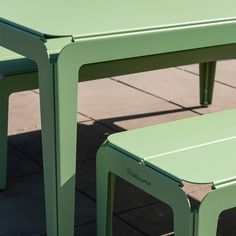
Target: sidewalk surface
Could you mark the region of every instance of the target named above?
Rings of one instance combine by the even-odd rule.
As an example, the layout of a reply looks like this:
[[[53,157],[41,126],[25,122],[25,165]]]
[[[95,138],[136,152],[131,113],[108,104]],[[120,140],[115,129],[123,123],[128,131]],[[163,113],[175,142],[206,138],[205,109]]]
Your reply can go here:
[[[109,134],[121,131],[195,116],[236,107],[236,60],[218,62],[213,102],[213,105],[208,108],[200,108],[199,103],[198,65],[194,65],[149,72],[79,83],[78,138],[76,202],[76,213],[75,218],[76,235],[83,236],[96,236],[95,179],[95,158],[97,149]],[[13,94],[10,98],[10,111],[8,157],[8,186],[6,190],[0,192],[0,236],[37,236],[46,235],[43,187],[41,138],[39,108],[39,95],[37,90]],[[166,205],[118,178],[116,189],[117,195],[115,200],[114,215],[114,236],[124,236],[128,235],[133,236],[149,235],[162,236],[172,235],[173,227],[172,210]],[[236,235],[236,209],[231,209],[223,213],[220,217],[218,231],[218,236],[231,236]]]

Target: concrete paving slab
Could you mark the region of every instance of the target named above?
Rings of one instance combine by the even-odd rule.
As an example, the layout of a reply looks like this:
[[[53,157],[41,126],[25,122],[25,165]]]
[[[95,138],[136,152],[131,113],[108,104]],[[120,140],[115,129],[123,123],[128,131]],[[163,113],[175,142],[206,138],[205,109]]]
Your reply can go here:
[[[169,101],[171,101],[181,105],[187,108],[191,108],[200,113],[204,114],[209,112],[218,111],[225,109],[232,108],[236,107],[236,90],[230,87],[217,83],[215,85],[213,104],[207,108],[199,108],[199,83],[198,76],[186,72],[178,69],[173,68],[171,69],[165,69],[157,71],[135,74],[127,76],[116,77],[116,79],[129,84],[143,90],[153,94]]]
[[[217,63],[216,78],[215,76],[216,81],[218,81],[234,87],[236,88],[236,60],[234,59],[230,60],[218,61]],[[192,65],[191,65],[179,67],[180,69],[191,72],[197,74],[199,74],[198,64],[194,64]]]
[[[10,96],[9,111],[9,120],[8,130],[9,135],[23,132],[26,132],[30,130],[36,130],[40,128],[40,123],[39,100],[39,96],[31,91],[25,91],[27,92],[23,92],[15,93]]]
[[[122,221],[115,217],[114,216],[113,231],[113,236],[125,236],[129,235],[136,236],[140,236],[144,235],[143,233],[139,232],[130,226],[126,224]],[[86,225],[80,226],[76,229],[76,231],[75,235],[78,236],[93,236],[97,235],[96,230],[96,223],[91,223]]]
[[[226,61],[221,61],[217,63],[216,77],[215,78],[216,80],[226,84],[235,88],[236,88],[236,60],[224,60]]]
[[[145,104],[149,104],[149,108],[154,103],[159,103],[163,101],[160,99],[155,99],[142,93],[138,92],[134,89],[128,87],[116,82],[109,79],[100,79],[102,80],[90,81],[80,84],[79,89],[80,94],[79,97],[79,109],[82,113],[90,116],[97,120],[109,118],[118,116],[121,114],[125,115],[131,113],[135,109],[140,106],[145,106]]]
[[[197,64],[193,64],[189,65],[177,67],[178,68],[187,72],[191,72],[198,75],[199,73],[199,65]]]
[[[165,204],[161,202],[159,202],[159,203],[140,208],[121,214],[120,215],[121,219],[123,219],[130,224],[138,229],[142,230],[148,235],[161,235],[173,232],[173,216],[171,208],[169,207]]]
[[[95,121],[88,121],[86,122],[79,123],[78,127],[77,138],[77,158],[78,162],[97,158],[96,157],[96,154],[98,149],[101,145],[106,139],[108,135],[114,132],[114,131],[106,127]]]
[[[118,117],[117,121],[114,122],[114,118],[110,119],[102,120],[105,124],[118,130],[129,130],[148,126],[172,121],[186,118],[195,116],[196,114],[191,111],[186,110],[167,102],[162,102],[157,105],[158,106],[153,106],[150,113],[150,109],[146,106],[141,108],[141,113],[137,113],[133,115],[124,116]]]
[[[75,225],[77,226],[81,225],[86,224],[89,222],[97,220],[96,219],[96,204],[85,196],[77,191],[76,192],[76,198],[75,217]]]
[[[123,180],[117,177],[116,187],[114,209],[116,213],[118,213],[139,207],[143,205],[151,204],[158,201],[158,200],[138,189],[132,185],[129,184]],[[95,200],[96,198],[96,175],[95,160],[87,161],[86,162],[78,163],[77,168],[77,179],[76,184],[78,189]]]
[[[92,159],[96,157],[96,152],[99,147],[105,140],[107,136],[113,132],[111,129],[105,127],[97,122],[88,121],[84,122],[78,124],[77,141],[77,160],[82,161]],[[42,150],[41,135],[41,131],[32,131],[34,132],[23,133],[15,135],[9,137],[9,143],[36,162],[42,164]]]
[[[171,208],[167,205],[161,202],[150,206],[141,207],[137,209],[131,210],[120,215],[120,217],[133,226],[143,230],[147,235],[173,236],[173,216]],[[217,232],[217,236],[231,236],[236,235],[235,216],[236,218],[236,207],[231,209],[227,210],[222,213],[219,218]]]
[[[39,97],[37,93],[31,91],[27,91],[25,92],[21,92],[15,93],[10,96],[9,103],[9,117],[8,134],[11,135],[19,133],[27,132],[41,129],[40,108],[39,101]],[[78,114],[77,117],[77,121],[80,122],[87,120],[89,120],[90,119],[80,114]]]
[[[82,122],[90,120],[91,119],[82,114],[78,114],[77,118],[77,122]],[[38,90],[34,90],[32,91],[38,95],[39,95],[39,90],[37,89]]]
[[[28,235],[36,233],[41,233],[45,228],[45,220],[43,200],[42,181],[42,174],[38,174],[11,180],[8,181],[8,188],[0,193],[0,209],[1,207],[0,216],[1,221],[0,228],[0,233],[7,235],[9,231],[12,234]]]
[[[163,100],[122,84],[118,82],[107,79],[101,79],[103,80],[92,81],[81,83],[80,90],[81,91],[79,100],[80,102],[80,111],[114,129],[118,130],[131,129],[172,120],[193,116],[194,114],[189,111],[185,111],[179,107],[164,101]]]
[[[19,235],[28,235],[41,234],[46,233],[45,215],[44,206],[43,175],[41,174],[30,175],[30,176],[13,179],[9,180],[9,184],[7,190],[1,191],[0,198],[0,209],[1,207],[0,216],[1,221],[0,228],[0,235],[12,235]],[[95,217],[96,211],[95,203],[90,200],[80,193],[77,192],[76,199],[76,215],[75,221],[76,225],[85,224],[92,221],[95,221]]]
[[[21,153],[17,151],[13,148],[9,146],[8,149],[8,157],[7,162],[8,160],[7,167],[7,174],[8,178],[13,178],[21,176],[28,175],[41,171],[42,169],[39,165],[35,163],[28,158],[27,158]]]
[[[95,160],[88,160],[90,161],[80,162],[82,163],[77,163],[77,167],[76,174],[77,172],[76,185],[77,189],[86,194],[95,201],[96,197],[96,164]]]
[[[41,130],[35,130],[37,131],[32,131],[24,133],[15,134],[8,137],[8,141],[10,144],[11,145],[22,153],[26,156],[34,161],[39,164],[42,165],[42,151],[41,134]]]
[[[153,71],[142,73],[138,73],[130,75],[116,77],[115,79],[123,82],[142,90],[152,94],[160,97],[168,101],[171,101],[177,103],[186,107],[193,106],[199,106],[199,87],[198,76],[193,75],[177,69],[175,68],[171,68],[169,69],[165,69]]]
[[[5,235],[10,236],[24,236],[22,235],[27,236],[46,236],[46,234],[36,233],[38,232],[34,233],[35,232],[26,233],[25,231],[23,235],[21,232],[17,232],[13,230],[12,231],[8,231],[1,233],[0,231],[0,236],[7,236]]]

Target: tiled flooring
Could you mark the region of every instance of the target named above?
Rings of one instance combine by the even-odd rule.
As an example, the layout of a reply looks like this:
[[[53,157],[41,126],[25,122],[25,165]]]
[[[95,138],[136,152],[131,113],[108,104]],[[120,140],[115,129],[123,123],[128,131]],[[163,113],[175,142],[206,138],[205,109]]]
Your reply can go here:
[[[194,116],[236,107],[236,61],[232,60],[218,63],[213,105],[208,108],[199,107],[198,82],[198,66],[194,65],[149,72],[79,83],[78,135],[76,201],[76,235],[85,236],[96,235],[95,194],[95,159],[96,151],[100,145],[106,138],[111,133]],[[11,95],[10,102],[9,140],[8,177],[8,186],[6,190],[0,192],[0,236],[31,236],[45,235],[45,220],[42,171],[42,160],[40,130],[39,101],[38,91],[29,91]],[[173,231],[172,212],[168,206],[123,181],[118,179],[116,189],[116,195],[114,211],[114,236],[169,235]],[[236,210],[232,209],[220,217],[220,226],[218,230],[218,235],[231,236],[236,235]]]

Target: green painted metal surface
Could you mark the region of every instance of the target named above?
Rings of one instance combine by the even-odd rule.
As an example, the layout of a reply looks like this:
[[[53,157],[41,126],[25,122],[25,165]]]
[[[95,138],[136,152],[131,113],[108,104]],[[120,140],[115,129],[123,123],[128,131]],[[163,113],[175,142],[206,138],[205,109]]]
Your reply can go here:
[[[128,1],[121,1],[111,2],[104,0],[89,2],[91,1],[81,0],[58,1],[54,0],[48,1],[36,1],[24,0],[20,1],[8,0],[2,0],[1,5],[0,16],[10,22],[16,23],[21,27],[27,28],[31,32],[36,32],[37,34],[62,36],[65,35],[72,35],[75,37],[81,37],[91,35],[111,34],[119,32],[124,32],[137,31],[145,29],[162,29],[190,25],[231,20],[235,20],[235,1],[231,0],[224,2],[218,0],[214,1],[214,11],[211,1],[190,1],[186,0],[168,1],[159,0],[139,1],[132,0]]]
[[[235,121],[236,109],[230,110],[183,120],[110,135],[107,142],[102,145],[97,154],[97,225],[98,235],[112,235],[110,227],[112,223],[112,217],[111,213],[114,194],[114,175],[117,175],[155,197],[171,206],[173,210],[174,220],[174,234],[178,236],[203,236],[216,235],[218,220],[220,213],[225,210],[236,206],[235,196],[236,192],[235,163],[236,129]],[[213,182],[214,185],[205,192],[203,197],[199,202],[198,206],[190,206],[188,197],[185,193],[185,189],[181,187],[182,180],[184,180],[195,183],[195,192],[199,183]],[[194,191],[190,194],[194,196]]]
[[[69,0],[71,1],[31,1],[27,0],[17,1],[8,1],[2,0],[0,12],[0,45],[32,60],[37,65],[40,96],[44,168],[45,192],[47,223],[47,234],[55,236],[73,236],[74,208],[74,193],[76,154],[76,122],[77,82],[83,80],[83,69],[90,64],[96,65],[100,63],[110,65],[115,61],[127,60],[135,65],[142,58],[142,67],[146,70],[154,67],[145,66],[145,59],[158,55],[161,64],[158,68],[173,65],[187,64],[194,61],[206,63],[206,68],[211,64],[207,64],[217,59],[235,57],[234,50],[224,50],[220,47],[231,45],[234,49],[236,41],[236,24],[234,8],[235,4],[232,0],[226,2],[214,1],[214,11],[212,11],[212,1],[190,2],[186,0],[178,1],[126,1],[112,2],[102,1],[96,2]],[[108,71],[116,74],[133,71],[141,71],[141,67],[132,70],[124,66],[121,70],[115,68]],[[212,81],[212,69],[209,74],[203,67],[202,80]],[[184,52],[187,57],[180,60],[177,54],[171,54],[175,53]],[[172,60],[161,60],[163,54],[170,56]],[[7,104],[5,100],[2,109],[6,111]],[[202,89],[211,88],[206,82]],[[183,235],[183,229],[179,228],[179,235]],[[9,66],[4,67],[9,73]],[[180,212],[179,206],[175,207]],[[202,50],[208,47],[210,50]]]
[[[35,63],[33,61],[26,58],[9,50],[0,47],[0,74],[4,75],[5,76],[7,75],[22,74],[26,72],[30,72],[38,70],[36,68],[36,67]]]
[[[184,189],[180,190],[182,180],[197,184],[202,183],[214,183],[213,188],[208,190],[197,208],[189,209],[193,214],[192,215],[180,210],[179,221],[174,219],[175,224],[174,229],[175,235],[181,235],[188,236],[192,235],[199,236],[203,236],[216,235],[218,219],[221,212],[236,206],[235,196],[236,192],[235,163],[236,129],[235,119],[236,113],[236,109],[225,111],[196,117],[154,126],[113,134],[108,137],[108,142],[104,144],[98,152],[97,161],[97,198],[98,202],[97,209],[97,226],[102,235],[107,235],[103,232],[109,232],[109,224],[111,216],[106,213],[110,211],[112,193],[109,192],[111,187],[108,183],[110,178],[109,173],[116,174],[145,191],[149,193],[154,191],[154,196],[169,204],[173,209],[174,216],[177,214],[174,206],[187,199],[185,195],[180,196],[177,200],[177,189],[184,192]],[[166,184],[161,183],[162,178],[168,178]],[[190,225],[194,226],[192,231],[180,231],[187,230]],[[101,217],[108,219],[104,224],[101,220]],[[184,218],[186,223],[188,217],[189,223],[185,224],[183,220]],[[102,187],[102,183],[106,183],[105,187]],[[168,200],[172,199],[172,205]],[[173,191],[172,194],[167,191]]]
[[[158,170],[160,170],[170,176],[179,180],[184,180],[196,183],[204,183],[213,182],[217,184],[223,183],[235,179],[235,164],[236,128],[235,118],[236,116],[236,109],[225,111],[177,121],[116,134],[108,136],[109,144],[115,148],[130,155],[136,159]],[[199,171],[201,174],[199,177]]]
[[[217,227],[220,214],[225,210],[235,207],[236,207],[236,202],[235,198],[236,194],[236,183],[235,181],[230,183],[219,187],[208,193],[201,203],[199,208],[196,212],[195,217],[195,233],[194,235],[198,236],[202,236],[217,235]],[[227,234],[230,235],[230,233]]]
[[[13,52],[2,47],[0,47],[0,62],[4,62],[4,61],[16,59],[23,58],[22,56]]]
[[[97,235],[102,236],[112,236],[112,231],[111,227],[112,225],[112,212],[114,193],[114,175],[118,176],[169,205],[173,209],[174,226],[175,236],[192,236],[193,228],[193,213],[191,210],[190,203],[186,195],[179,185],[179,183],[161,174],[149,167],[141,165],[135,160],[123,153],[116,150],[105,143],[98,151],[96,160],[97,202]]]

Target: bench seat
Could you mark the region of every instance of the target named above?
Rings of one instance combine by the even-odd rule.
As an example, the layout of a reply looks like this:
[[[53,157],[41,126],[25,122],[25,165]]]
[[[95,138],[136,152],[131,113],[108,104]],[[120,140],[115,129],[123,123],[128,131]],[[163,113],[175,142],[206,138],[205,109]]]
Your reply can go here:
[[[35,63],[31,60],[27,59],[20,55],[13,52],[2,47],[0,47],[0,74],[9,75],[22,73],[35,71],[37,70],[36,67]]]
[[[113,205],[115,176],[119,176],[134,185],[169,205],[173,211],[175,236],[216,236],[219,215],[223,211],[236,206],[236,109],[224,111],[171,122],[118,133],[110,135],[98,151],[97,158],[97,221],[98,235],[112,235],[112,209]],[[190,198],[197,200],[198,204],[191,205]]]
[[[108,137],[108,145],[125,153],[151,167],[170,175],[178,181],[184,180],[195,183],[207,183],[211,182],[219,184],[228,180],[236,179],[236,126],[236,109],[214,113],[197,117],[190,118],[172,122],[114,134]],[[190,168],[185,168],[186,165]],[[199,171],[202,174],[199,176]]]

